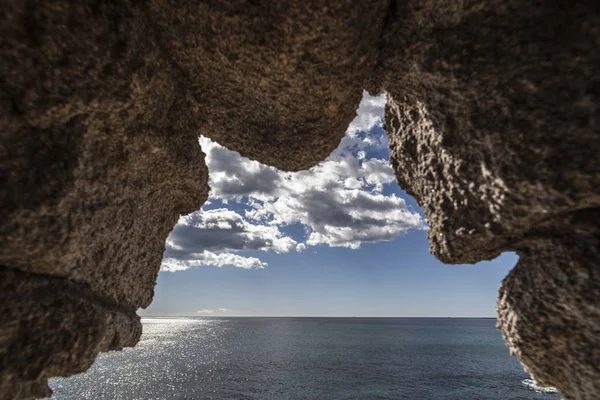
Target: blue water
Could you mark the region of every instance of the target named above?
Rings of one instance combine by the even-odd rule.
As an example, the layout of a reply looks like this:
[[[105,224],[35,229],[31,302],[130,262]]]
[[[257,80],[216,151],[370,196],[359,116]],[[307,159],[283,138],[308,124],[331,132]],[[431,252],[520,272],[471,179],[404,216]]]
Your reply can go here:
[[[68,378],[51,379],[55,399],[381,399],[508,400],[512,399],[559,400],[558,394],[544,392],[527,381],[528,377],[514,357],[510,357],[493,319],[341,318],[144,318],[142,339],[136,348],[101,355],[87,373]]]

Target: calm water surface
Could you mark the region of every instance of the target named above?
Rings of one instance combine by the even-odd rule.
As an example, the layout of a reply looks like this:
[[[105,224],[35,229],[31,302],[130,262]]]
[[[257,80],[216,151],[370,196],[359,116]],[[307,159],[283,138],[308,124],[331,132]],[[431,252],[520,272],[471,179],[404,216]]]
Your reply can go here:
[[[559,400],[559,395],[533,387],[517,361],[510,357],[493,319],[334,318],[143,318],[143,337],[136,348],[101,355],[87,373],[72,377],[51,379],[55,399],[409,399]]]

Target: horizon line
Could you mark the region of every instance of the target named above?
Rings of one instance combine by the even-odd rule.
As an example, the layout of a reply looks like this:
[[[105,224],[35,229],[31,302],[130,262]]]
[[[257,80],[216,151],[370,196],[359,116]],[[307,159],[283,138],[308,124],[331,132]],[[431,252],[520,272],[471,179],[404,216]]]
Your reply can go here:
[[[389,318],[438,318],[451,319],[449,318],[458,319],[497,319],[497,316],[358,316],[311,316],[301,315],[297,316],[291,315],[200,315],[196,314],[184,315],[166,315],[138,315],[142,318],[186,318],[190,317],[203,318],[221,318],[225,317],[234,318]]]

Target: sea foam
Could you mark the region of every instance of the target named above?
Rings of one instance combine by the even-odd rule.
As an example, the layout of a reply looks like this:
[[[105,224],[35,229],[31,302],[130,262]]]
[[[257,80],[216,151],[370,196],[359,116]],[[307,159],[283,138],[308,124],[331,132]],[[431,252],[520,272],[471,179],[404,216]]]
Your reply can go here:
[[[524,379],[521,383],[529,389],[534,391],[538,393],[558,393],[557,389],[553,387],[541,387],[535,384],[535,382],[531,379]]]

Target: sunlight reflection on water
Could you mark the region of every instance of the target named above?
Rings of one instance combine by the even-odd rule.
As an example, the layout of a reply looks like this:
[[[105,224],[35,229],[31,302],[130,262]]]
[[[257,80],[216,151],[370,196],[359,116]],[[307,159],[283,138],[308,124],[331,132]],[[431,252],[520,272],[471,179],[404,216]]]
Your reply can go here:
[[[497,400],[517,399],[546,400],[559,399],[557,394],[532,390],[521,383],[527,377],[516,360],[510,357],[492,320],[397,319],[220,318],[142,318],[143,334],[138,346],[100,355],[88,372],[68,378],[50,379],[54,399],[271,399],[351,399],[397,398],[434,400],[453,398],[464,400],[480,399]]]
[[[163,346],[174,343],[175,340],[179,340],[179,336],[184,330],[192,328],[197,329],[201,326],[205,326],[209,330],[217,321],[213,320],[203,319],[177,318],[142,318],[143,334],[137,347],[151,347],[159,345]]]

